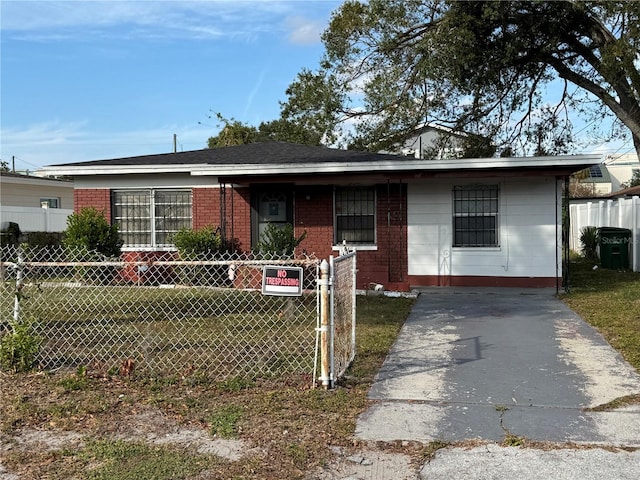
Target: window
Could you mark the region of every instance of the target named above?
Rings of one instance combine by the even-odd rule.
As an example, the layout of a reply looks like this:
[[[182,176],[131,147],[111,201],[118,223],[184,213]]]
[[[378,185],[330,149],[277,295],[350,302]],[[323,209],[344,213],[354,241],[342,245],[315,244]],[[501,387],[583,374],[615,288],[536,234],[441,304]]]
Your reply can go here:
[[[499,189],[497,185],[470,185],[468,186],[455,186],[453,190],[454,215],[453,220],[453,228],[454,232],[453,247],[494,247],[499,246],[498,238],[498,201]]]
[[[114,223],[118,225],[125,247],[139,246],[144,247],[172,247],[171,235],[183,228],[191,228],[192,220],[192,206],[191,191],[179,190],[155,190],[129,190],[113,191],[112,198]]]
[[[60,200],[61,199],[53,197],[55,198],[40,198],[40,204],[42,208],[61,208],[60,205]]]
[[[335,243],[338,244],[344,241],[357,244],[371,244],[375,243],[375,189],[371,187],[346,188],[338,187],[335,192]]]

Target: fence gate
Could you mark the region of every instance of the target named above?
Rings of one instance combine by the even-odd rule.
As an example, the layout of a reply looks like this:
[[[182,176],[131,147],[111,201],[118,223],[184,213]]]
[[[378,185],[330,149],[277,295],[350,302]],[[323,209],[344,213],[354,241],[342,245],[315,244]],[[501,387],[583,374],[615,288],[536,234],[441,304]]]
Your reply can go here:
[[[320,350],[320,363],[321,371],[318,379],[325,388],[332,387],[338,378],[343,375],[355,357],[356,347],[355,339],[356,331],[356,253],[352,252],[335,258],[331,255],[329,262],[323,261],[320,268],[321,273],[318,283],[318,319],[316,351]]]

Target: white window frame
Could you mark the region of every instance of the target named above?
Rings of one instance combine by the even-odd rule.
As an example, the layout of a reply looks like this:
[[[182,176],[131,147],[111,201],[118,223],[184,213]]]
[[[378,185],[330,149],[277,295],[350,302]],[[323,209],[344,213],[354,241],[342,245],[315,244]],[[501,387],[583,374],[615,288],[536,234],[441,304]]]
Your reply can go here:
[[[471,185],[454,185],[452,193],[452,218],[452,247],[461,249],[466,248],[500,248],[500,189],[498,184],[473,184]],[[461,229],[457,225],[457,219],[471,218],[481,219],[493,218],[493,233],[494,243],[464,241],[458,238],[458,233]],[[478,228],[471,228],[467,227],[465,232],[475,232],[477,241],[478,236],[483,230]],[[465,196],[458,198],[458,193],[467,192],[472,195]],[[463,208],[463,201],[475,202],[473,206],[469,203]],[[484,231],[490,231],[486,227]],[[485,195],[488,191],[489,195]]]
[[[161,188],[123,189],[112,190],[112,223],[118,225],[125,242],[122,250],[175,250],[173,243],[160,241],[160,235],[169,235],[183,228],[192,228],[193,220],[193,195],[191,189],[174,188],[174,189]],[[129,206],[133,208],[144,208],[144,204],[123,202],[117,197],[122,194],[136,195],[140,198],[148,197],[147,210],[148,216],[139,216],[144,229],[136,231],[123,230],[124,213],[120,210]],[[165,224],[161,225],[163,218],[158,215],[160,208],[164,205],[172,205],[163,203],[159,199],[163,194],[188,195],[188,202],[175,203],[176,207],[186,207],[188,214],[166,219],[176,221],[174,228],[168,229]],[[147,236],[147,242],[139,243],[126,243],[127,236],[136,233]],[[134,220],[130,221],[129,224],[135,224]]]
[[[57,209],[62,208],[61,205],[61,198],[59,197],[41,197],[40,200],[40,204],[41,208],[48,208]]]

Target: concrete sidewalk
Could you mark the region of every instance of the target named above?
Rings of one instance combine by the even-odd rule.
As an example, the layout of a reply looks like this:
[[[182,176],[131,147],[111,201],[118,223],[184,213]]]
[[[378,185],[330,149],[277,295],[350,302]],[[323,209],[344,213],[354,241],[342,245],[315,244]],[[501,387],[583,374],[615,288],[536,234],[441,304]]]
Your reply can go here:
[[[636,406],[605,412],[594,412],[585,410],[626,395],[640,393],[640,376],[604,340],[599,334],[547,290],[481,289],[448,289],[424,290],[376,378],[369,397],[377,402],[357,420],[356,437],[365,440],[463,441],[470,438],[501,442],[507,435],[522,436],[531,440],[640,447],[640,408]]]

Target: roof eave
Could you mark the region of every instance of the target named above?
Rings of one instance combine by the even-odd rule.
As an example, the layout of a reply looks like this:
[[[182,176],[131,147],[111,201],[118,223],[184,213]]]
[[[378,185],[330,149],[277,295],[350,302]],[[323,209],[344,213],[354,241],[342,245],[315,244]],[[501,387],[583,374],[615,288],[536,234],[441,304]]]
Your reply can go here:
[[[281,163],[267,164],[214,164],[142,165],[58,166],[49,166],[42,169],[43,173],[60,176],[111,175],[162,173],[184,173],[196,176],[240,176],[296,174],[329,174],[371,172],[389,172],[450,171],[454,170],[467,171],[495,169],[541,168],[577,171],[602,162],[602,155],[577,155],[573,156],[498,158],[434,160],[408,160],[404,158],[393,160],[354,162]]]

